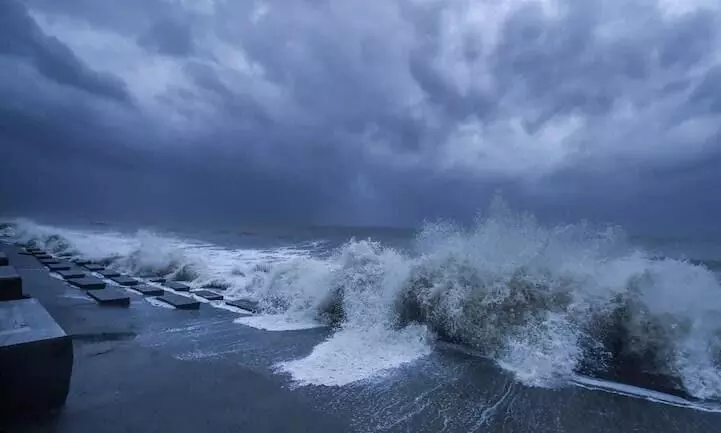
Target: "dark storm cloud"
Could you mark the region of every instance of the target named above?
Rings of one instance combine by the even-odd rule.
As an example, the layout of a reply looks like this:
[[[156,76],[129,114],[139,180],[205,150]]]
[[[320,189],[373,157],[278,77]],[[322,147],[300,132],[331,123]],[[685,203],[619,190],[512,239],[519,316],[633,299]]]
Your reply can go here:
[[[0,3],[0,54],[4,57],[17,57],[19,62],[25,61],[31,63],[37,71],[47,78],[62,84],[75,87],[102,96],[122,100],[128,98],[123,83],[117,78],[104,74],[100,74],[85,67],[68,48],[55,38],[47,36],[41,31],[22,5],[12,0]]]
[[[714,3],[661,1],[456,1],[284,2],[158,1],[80,1],[65,5],[47,0],[34,0],[26,3],[4,2],[0,60],[5,66],[0,87],[4,147],[12,143],[14,159],[32,162],[55,153],[59,162],[37,166],[38,173],[61,172],[79,161],[96,164],[92,178],[102,180],[116,194],[150,209],[160,201],[168,213],[194,202],[194,214],[233,220],[245,217],[366,224],[403,224],[436,217],[471,217],[499,187],[516,206],[571,219],[588,217],[637,224],[653,218],[666,225],[702,221],[712,227],[713,215],[721,217],[711,185],[721,185],[721,172],[713,169],[720,153],[721,61],[717,57],[721,11]],[[80,180],[64,175],[69,186]],[[685,215],[677,210],[685,205],[692,209]]]

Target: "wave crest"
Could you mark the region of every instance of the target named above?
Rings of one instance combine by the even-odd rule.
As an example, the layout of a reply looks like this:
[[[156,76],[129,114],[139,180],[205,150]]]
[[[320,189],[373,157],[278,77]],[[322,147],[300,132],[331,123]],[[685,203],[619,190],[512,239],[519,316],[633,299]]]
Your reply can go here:
[[[577,373],[616,379],[708,399],[721,399],[721,286],[709,268],[685,261],[659,258],[629,244],[623,232],[616,228],[597,229],[585,224],[546,227],[529,215],[512,213],[502,202],[495,202],[488,217],[479,219],[470,229],[444,223],[427,225],[418,235],[411,251],[401,251],[371,240],[351,240],[328,254],[316,256],[290,248],[271,250],[236,250],[144,232],[131,235],[57,229],[38,225],[24,220],[2,230],[19,241],[35,243],[52,251],[85,256],[135,274],[153,273],[226,289],[226,297],[249,297],[258,301],[265,312],[304,314],[336,327],[346,336],[366,331],[378,335],[418,335],[429,330],[440,339],[475,348],[531,386],[555,386]],[[416,337],[412,353],[425,353],[420,347]]]

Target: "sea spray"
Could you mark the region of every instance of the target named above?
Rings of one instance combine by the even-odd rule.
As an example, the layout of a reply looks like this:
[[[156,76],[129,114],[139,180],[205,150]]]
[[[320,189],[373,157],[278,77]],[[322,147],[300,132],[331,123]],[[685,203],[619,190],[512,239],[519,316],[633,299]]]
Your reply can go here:
[[[492,359],[523,382],[535,386],[557,386],[576,373],[630,377],[664,377],[668,386],[702,399],[721,399],[721,288],[714,274],[702,266],[685,261],[657,257],[629,244],[623,232],[615,227],[599,229],[585,224],[546,226],[530,215],[514,213],[501,203],[495,203],[491,212],[466,229],[449,223],[429,224],[421,230],[411,251],[402,252],[372,240],[351,240],[336,249],[317,256],[294,246],[275,250],[235,249],[144,231],[130,234],[108,231],[70,230],[39,225],[27,220],[16,220],[2,231],[16,241],[33,243],[43,248],[107,262],[110,266],[131,273],[149,272],[189,280],[194,285],[212,284],[225,288],[226,297],[245,297],[258,301],[265,312],[314,319],[338,329],[306,359],[292,360],[282,366],[303,383],[321,383],[315,368],[338,368],[329,383],[343,384],[410,361],[429,352],[433,337],[468,346]],[[373,368],[356,368],[353,374],[342,375],[342,360],[356,357]]]
[[[66,254],[73,258],[89,259],[119,271],[137,275],[151,275],[189,282],[197,286],[211,285],[217,288],[232,289],[240,293],[245,293],[243,289],[250,284],[256,274],[260,274],[262,269],[268,270],[276,263],[284,262],[293,257],[306,255],[305,251],[287,247],[278,251],[263,251],[251,249],[229,249],[193,239],[182,239],[175,236],[144,230],[129,233],[110,230],[84,229],[72,229],[42,225],[26,219],[16,219],[9,223],[2,232],[16,242],[34,245],[57,254]]]

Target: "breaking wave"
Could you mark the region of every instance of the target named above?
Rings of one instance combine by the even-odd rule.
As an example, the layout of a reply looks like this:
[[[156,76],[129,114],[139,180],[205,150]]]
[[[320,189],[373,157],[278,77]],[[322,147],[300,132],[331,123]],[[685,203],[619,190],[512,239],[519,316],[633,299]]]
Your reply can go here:
[[[52,253],[73,258],[87,258],[122,272],[144,276],[161,276],[173,280],[190,282],[194,285],[223,289],[239,289],[245,287],[255,274],[267,272],[275,263],[286,261],[294,257],[307,254],[309,248],[241,249],[230,249],[206,242],[181,238],[146,230],[129,233],[117,231],[62,228],[38,224],[28,219],[17,219],[0,227],[0,233],[16,242],[35,245]]]
[[[228,297],[247,297],[258,301],[265,312],[303,314],[338,328],[336,335],[347,340],[349,335],[377,335],[382,331],[386,337],[366,339],[363,348],[377,341],[393,341],[392,347],[399,347],[398,339],[406,339],[415,357],[427,353],[434,338],[465,345],[488,356],[525,383],[534,386],[557,386],[578,373],[645,384],[700,399],[721,399],[721,286],[709,268],[687,261],[659,258],[629,244],[623,232],[615,228],[598,229],[582,224],[549,227],[539,223],[532,216],[513,213],[497,201],[487,217],[479,219],[470,229],[447,224],[428,224],[418,235],[411,251],[401,251],[371,240],[353,240],[323,256],[298,248],[263,250],[235,250],[140,231],[133,235],[63,230],[19,220],[3,231],[18,241],[36,243],[54,252],[85,256],[135,274],[154,273],[225,289]],[[334,346],[326,343],[315,357],[326,363]]]

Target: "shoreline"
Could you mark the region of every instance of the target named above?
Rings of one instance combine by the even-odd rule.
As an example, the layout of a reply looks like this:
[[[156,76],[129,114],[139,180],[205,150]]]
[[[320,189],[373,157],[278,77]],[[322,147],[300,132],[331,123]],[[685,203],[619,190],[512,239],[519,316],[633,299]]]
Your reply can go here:
[[[570,386],[558,389],[529,388],[519,384],[489,361],[439,344],[431,355],[372,379],[339,387],[297,386],[273,368],[279,362],[305,357],[330,335],[330,330],[321,328],[280,332],[264,331],[233,322],[239,314],[205,305],[192,312],[157,307],[130,289],[126,290],[131,300],[129,308],[101,307],[79,290],[52,276],[34,257],[19,255],[17,248],[1,246],[24,279],[26,293],[38,299],[72,338],[75,349],[74,371],[66,407],[55,417],[36,423],[12,426],[11,432],[68,432],[175,431],[182,432],[213,431],[293,432],[304,431],[352,432],[400,431],[470,431],[481,428],[544,432],[664,431],[709,432],[721,423],[721,415],[597,390]]]
[[[50,275],[34,257],[18,255],[16,248],[0,246],[0,250],[7,252],[24,281],[25,293],[38,299],[73,340],[75,356],[71,386],[66,405],[56,416],[30,423],[25,422],[6,427],[12,432],[46,431],[82,433],[126,431],[190,432],[207,431],[238,431],[238,427],[254,432],[293,431],[350,431],[347,424],[329,414],[320,413],[286,387],[281,377],[263,372],[259,363],[227,355],[243,352],[243,346],[229,348],[229,340],[242,340],[252,347],[262,339],[262,332],[232,323],[237,314],[214,308],[203,308],[193,311],[159,308],[146,302],[142,296],[131,294],[130,308],[102,307],[81,291]],[[324,335],[306,334],[307,344],[286,345],[282,340],[291,340],[292,335],[279,336],[277,344],[288,346],[300,355]],[[283,417],[277,417],[277,409],[282,407]]]

